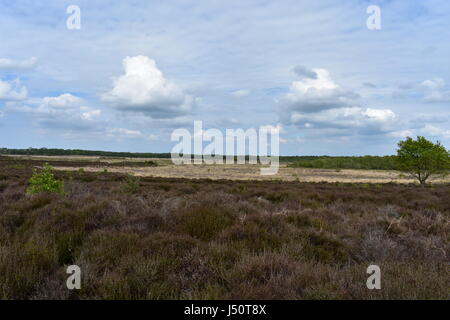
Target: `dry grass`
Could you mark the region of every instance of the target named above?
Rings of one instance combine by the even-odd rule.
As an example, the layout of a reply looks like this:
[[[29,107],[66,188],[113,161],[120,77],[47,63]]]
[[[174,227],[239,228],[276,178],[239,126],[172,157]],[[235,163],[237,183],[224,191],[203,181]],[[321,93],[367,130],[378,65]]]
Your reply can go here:
[[[148,177],[178,178],[201,179],[210,179],[219,180],[223,179],[236,180],[248,180],[271,181],[277,180],[284,181],[315,182],[368,183],[416,183],[415,180],[403,175],[396,171],[380,170],[358,170],[344,169],[340,170],[328,169],[294,168],[288,168],[285,164],[281,164],[278,174],[271,176],[264,176],[260,175],[260,166],[254,165],[175,165],[166,163],[165,165],[151,168],[145,167],[115,167],[107,170],[117,173],[131,173],[137,176]],[[450,177],[442,178],[430,179],[430,183],[450,183]],[[72,171],[78,170],[78,167],[66,166],[57,167],[59,170]],[[101,168],[87,166],[84,170],[92,172],[98,172],[102,170]]]
[[[290,299],[448,299],[449,278],[450,186],[446,184],[423,187],[390,183],[381,184],[310,183],[294,181],[258,181],[200,180],[142,177],[133,192],[124,192],[122,186],[127,180],[125,175],[108,172],[73,172],[59,171],[54,174],[65,182],[66,196],[43,194],[28,196],[24,194],[35,163],[26,161],[15,167],[6,161],[0,163],[0,299]],[[67,291],[65,270],[68,264],[77,264],[82,270],[82,290]],[[382,269],[382,290],[371,291],[366,288],[366,267],[377,263]]]

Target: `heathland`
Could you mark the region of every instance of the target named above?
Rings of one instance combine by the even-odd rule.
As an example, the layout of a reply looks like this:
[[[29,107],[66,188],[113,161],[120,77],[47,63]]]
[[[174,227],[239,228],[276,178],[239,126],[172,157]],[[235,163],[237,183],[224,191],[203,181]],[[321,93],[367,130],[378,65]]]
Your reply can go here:
[[[302,175],[315,170],[283,166],[280,177],[257,181],[251,174],[239,180],[221,176],[221,166],[185,166],[172,177],[152,176],[151,172],[171,167],[167,160],[94,158],[90,157],[54,158],[0,157],[0,299],[242,299],[448,299],[449,282],[450,186],[447,181],[437,181],[424,187],[407,180],[396,183],[389,178],[373,183],[369,178],[356,183],[338,176],[347,170],[329,169],[317,173],[337,176],[337,180],[317,179],[312,182],[302,181]],[[64,194],[26,193],[34,169],[39,170],[46,161],[54,167],[55,178],[64,183]],[[66,286],[66,268],[74,263],[82,269],[82,290],[68,290]],[[367,267],[373,264],[379,265],[382,273],[382,290],[370,290],[366,288]],[[147,170],[141,177],[130,175],[132,171]],[[199,169],[203,175],[188,176],[190,171]],[[368,177],[373,171],[352,170]],[[399,179],[399,173],[386,171]]]

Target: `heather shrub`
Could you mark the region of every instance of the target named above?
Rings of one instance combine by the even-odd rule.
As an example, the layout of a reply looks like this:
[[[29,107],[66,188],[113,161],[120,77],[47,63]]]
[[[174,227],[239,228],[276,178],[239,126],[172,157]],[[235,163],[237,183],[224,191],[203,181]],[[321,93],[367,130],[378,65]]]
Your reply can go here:
[[[266,199],[273,203],[280,203],[284,201],[288,198],[288,194],[287,193],[279,192],[273,192],[275,193],[270,193],[266,195],[265,196]]]
[[[52,269],[56,266],[56,258],[53,251],[46,243],[39,243],[29,242],[22,245],[14,245],[7,247],[0,247],[0,272],[1,276],[0,287],[0,299],[24,299],[32,297],[38,289],[39,281],[49,274]]]
[[[211,239],[220,232],[233,224],[233,217],[229,212],[221,208],[207,207],[199,207],[183,212],[178,215],[178,227],[184,232],[198,239],[207,241]]]
[[[343,263],[348,261],[349,257],[348,253],[344,244],[340,240],[333,239],[326,235],[322,233],[310,233],[307,238],[308,238],[307,245],[303,248],[303,252],[306,257],[324,263]]]
[[[57,257],[59,264],[71,264],[75,259],[78,249],[81,245],[83,240],[83,236],[84,236],[83,232],[77,231],[73,231],[69,232],[65,232],[57,235],[55,240],[56,244]]]
[[[449,185],[441,184],[424,187],[413,185],[383,184],[382,188],[376,185],[253,181],[243,182],[204,180],[172,179],[151,177],[141,178],[136,192],[124,192],[118,187],[128,179],[126,175],[111,172],[105,174],[58,171],[58,178],[67,181],[67,196],[43,192],[28,197],[25,193],[33,167],[43,163],[28,161],[24,169],[11,169],[6,166],[12,162],[0,162],[0,233],[0,299],[330,299],[448,299],[448,243],[450,208]],[[70,291],[65,285],[67,264],[77,264],[82,270],[82,289]],[[367,268],[368,264],[378,264],[382,270],[382,290],[367,290]]]
[[[253,221],[245,221],[245,222],[231,227],[220,235],[220,239],[221,243],[227,243],[237,250],[246,250],[254,252],[260,252],[266,250],[273,250],[279,248],[283,241],[283,236],[272,231],[267,227],[259,225]]]

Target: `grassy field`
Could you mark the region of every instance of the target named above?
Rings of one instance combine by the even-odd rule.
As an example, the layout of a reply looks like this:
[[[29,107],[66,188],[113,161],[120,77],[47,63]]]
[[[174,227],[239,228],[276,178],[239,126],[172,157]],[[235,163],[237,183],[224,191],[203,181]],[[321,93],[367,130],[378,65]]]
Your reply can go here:
[[[60,156],[56,157],[40,156],[12,156],[2,158],[10,161],[19,160],[24,163],[42,166],[46,161],[58,170],[69,171],[76,171],[81,168],[88,172],[101,172],[105,171],[124,174],[131,174],[142,177],[182,178],[222,180],[220,179],[240,180],[283,181],[314,182],[372,183],[400,183],[404,184],[417,183],[411,177],[394,170],[333,169],[301,168],[293,167],[288,163],[281,163],[278,174],[271,176],[260,176],[260,165],[174,165],[170,159],[126,158],[93,157],[85,156]],[[443,178],[431,178],[429,183],[450,183],[450,175]]]
[[[159,166],[137,159],[138,165],[130,164],[131,160],[90,158],[33,159],[4,157],[0,159],[0,299],[311,299],[447,299],[450,285],[449,254],[450,184],[438,183],[425,187],[409,184],[389,183],[391,176],[375,179],[372,172],[353,170],[362,174],[359,180],[355,179],[353,171],[347,171],[283,168],[275,181],[256,181],[254,173],[246,174],[249,168],[222,168],[206,166],[190,167],[175,167],[165,160],[154,160]],[[41,166],[46,160],[56,167],[55,176],[65,182],[65,195],[45,194],[27,195],[26,191],[33,168]],[[69,291],[66,287],[66,266],[77,264],[82,270],[82,290]],[[382,290],[368,290],[366,268],[372,264],[378,264],[382,271]],[[335,181],[330,177],[338,177],[337,182],[303,182],[307,174],[318,176],[313,181]],[[141,178],[131,178],[122,172],[135,171]]]

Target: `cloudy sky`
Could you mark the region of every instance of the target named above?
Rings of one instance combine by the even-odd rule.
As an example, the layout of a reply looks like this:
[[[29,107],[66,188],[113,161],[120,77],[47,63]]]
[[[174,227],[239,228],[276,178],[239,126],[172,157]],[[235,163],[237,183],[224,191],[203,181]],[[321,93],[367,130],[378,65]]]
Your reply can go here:
[[[450,147],[450,1],[444,0],[327,1],[274,0],[222,1],[201,0],[149,1],[14,1],[0,0],[0,147],[19,148],[46,147],[145,152],[169,152],[175,143],[170,141],[171,132],[178,127],[193,131],[193,120],[202,120],[205,129],[250,128],[271,125],[281,128],[281,155],[381,155],[394,153],[397,141],[403,137],[421,135]],[[381,30],[369,30],[366,25],[368,5],[378,5],[381,9]],[[76,4],[81,10],[81,30],[67,29],[67,8]]]

